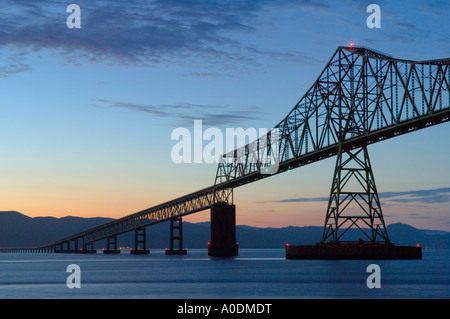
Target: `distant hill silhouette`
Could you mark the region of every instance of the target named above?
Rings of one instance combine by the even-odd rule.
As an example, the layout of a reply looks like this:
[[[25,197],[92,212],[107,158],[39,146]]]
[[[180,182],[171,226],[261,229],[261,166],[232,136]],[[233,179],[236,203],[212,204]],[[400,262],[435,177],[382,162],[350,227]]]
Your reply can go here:
[[[60,218],[50,217],[38,217],[32,218],[14,211],[0,212],[0,247],[22,247],[44,245],[65,237],[103,224],[113,220],[109,218],[85,218],[68,216]],[[237,240],[241,248],[282,248],[287,243],[294,244],[316,244],[322,236],[322,226],[315,226],[272,228],[260,228],[242,225],[237,227]],[[435,248],[443,248],[450,249],[450,233],[440,231],[420,230],[406,224],[396,223],[387,226],[391,241],[397,245],[408,245],[413,246],[419,243],[422,247]],[[183,222],[183,229],[184,241],[183,246],[189,248],[206,248],[210,237],[209,222],[195,223]],[[148,248],[164,248],[169,246],[169,223],[160,223],[147,228],[147,234]],[[118,235],[118,246],[134,246],[134,232]],[[352,229],[348,232],[351,239],[358,239],[360,232]],[[103,240],[96,243],[96,248],[106,247]]]
[[[60,218],[50,217],[38,217],[32,218],[15,211],[5,211],[0,213],[0,247],[36,246],[46,244],[73,234],[77,232],[101,225],[112,220],[111,218],[85,218],[68,216]]]

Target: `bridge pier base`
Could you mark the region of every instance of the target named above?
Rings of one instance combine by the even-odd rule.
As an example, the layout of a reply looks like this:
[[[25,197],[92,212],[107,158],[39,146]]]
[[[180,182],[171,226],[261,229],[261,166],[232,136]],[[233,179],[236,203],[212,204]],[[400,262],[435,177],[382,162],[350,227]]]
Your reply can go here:
[[[135,230],[135,244],[134,249],[130,251],[130,254],[134,255],[149,254],[150,250],[146,248],[146,231],[145,227],[143,227]]]
[[[117,236],[111,236],[107,238],[107,246],[106,250],[103,250],[103,253],[106,254],[119,254],[120,252],[121,251],[117,249]]]
[[[94,249],[93,244],[94,243],[84,243],[83,241],[83,248],[82,253],[85,254],[93,254],[97,253],[97,250]]]
[[[238,245],[236,242],[236,226],[235,205],[221,204],[215,204],[211,209],[211,218],[210,241],[208,244],[208,255],[216,257],[229,257],[238,255]]]
[[[401,246],[396,246],[393,244],[343,244],[335,243],[327,244],[319,243],[315,245],[308,245],[286,246],[286,259],[324,259],[335,260],[339,259],[348,260],[383,260],[390,259],[394,260],[407,259],[422,259],[422,251],[421,247]]]
[[[182,248],[183,242],[182,219],[181,215],[170,219],[170,249],[164,251],[166,255],[183,255],[187,254],[187,250]],[[178,241],[178,249],[175,249],[175,241]]]
[[[350,150],[344,150],[340,144],[336,164],[323,232],[322,241],[315,245],[286,246],[286,259],[367,259],[371,260],[382,259],[422,259],[422,247],[396,246],[390,242],[385,224],[380,201],[377,190],[368,151],[366,145]],[[347,231],[352,228],[360,230],[364,237],[357,240]],[[369,227],[368,231],[363,228]]]

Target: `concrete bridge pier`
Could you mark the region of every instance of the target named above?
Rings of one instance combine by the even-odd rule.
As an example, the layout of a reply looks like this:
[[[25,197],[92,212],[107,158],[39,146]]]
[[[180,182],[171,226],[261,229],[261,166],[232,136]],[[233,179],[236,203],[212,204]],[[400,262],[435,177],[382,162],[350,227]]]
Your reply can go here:
[[[183,255],[187,254],[187,250],[182,248],[183,244],[182,218],[181,216],[177,216],[170,219],[170,249],[166,249],[165,252],[166,255]],[[175,248],[175,242],[178,242],[178,248]]]
[[[66,241],[55,245],[54,249],[54,253],[69,253],[70,251],[70,241]]]
[[[135,230],[135,242],[134,249],[130,251],[130,254],[135,255],[145,254],[149,254],[150,250],[146,248],[146,231],[145,227],[143,227]]]
[[[117,236],[111,236],[107,238],[107,248],[104,250],[103,251],[104,254],[119,254],[120,252],[121,251],[117,249]]]
[[[87,254],[89,253],[94,254],[98,252],[94,249],[94,245],[93,242],[89,242],[89,243],[84,242],[84,237],[83,240],[83,248],[82,253]]]
[[[230,205],[222,203],[212,205],[211,212],[210,241],[208,244],[208,255],[216,257],[229,257],[238,255],[238,245],[236,242],[236,216],[235,205]]]

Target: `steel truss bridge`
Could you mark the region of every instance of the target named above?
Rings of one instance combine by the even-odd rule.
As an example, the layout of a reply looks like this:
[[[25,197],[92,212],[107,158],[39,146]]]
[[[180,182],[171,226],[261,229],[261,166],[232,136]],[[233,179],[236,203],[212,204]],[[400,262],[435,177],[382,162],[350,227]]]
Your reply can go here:
[[[39,247],[30,248],[26,251],[74,252],[80,250],[88,251],[95,241],[108,239],[108,246],[115,243],[116,236],[125,232],[136,231],[136,238],[143,235],[136,243],[145,241],[145,227],[161,222],[179,220],[184,216],[208,209],[221,204],[232,205],[234,188],[250,183],[334,156],[337,158],[325,220],[322,242],[341,242],[349,228],[359,228],[365,239],[371,242],[389,242],[367,148],[371,144],[448,121],[450,120],[450,58],[424,61],[401,60],[365,47],[338,47],[315,82],[284,119],[275,126],[266,136],[222,156],[218,167],[214,185],[181,197]],[[15,248],[2,251],[19,250]]]

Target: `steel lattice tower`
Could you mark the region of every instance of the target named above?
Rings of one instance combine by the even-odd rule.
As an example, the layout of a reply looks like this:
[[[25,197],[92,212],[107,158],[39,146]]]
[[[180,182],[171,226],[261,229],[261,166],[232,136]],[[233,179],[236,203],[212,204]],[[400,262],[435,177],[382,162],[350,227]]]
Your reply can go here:
[[[360,240],[368,240],[372,243],[389,243],[389,240],[383,216],[380,202],[370,161],[366,145],[358,149],[349,151],[343,151],[341,147],[337,156],[336,166],[334,173],[322,238],[323,243],[331,242],[335,243],[342,242],[345,235],[350,228],[357,227],[365,237]]]

